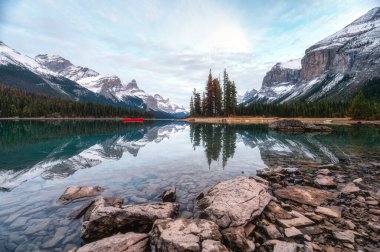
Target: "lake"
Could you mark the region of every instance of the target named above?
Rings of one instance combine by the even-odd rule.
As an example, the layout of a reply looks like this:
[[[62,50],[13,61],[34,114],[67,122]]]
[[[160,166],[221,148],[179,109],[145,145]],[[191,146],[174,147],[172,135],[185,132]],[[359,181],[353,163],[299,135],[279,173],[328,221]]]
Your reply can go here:
[[[57,199],[69,185],[98,186],[105,188],[102,196],[123,197],[126,205],[160,201],[159,195],[169,186],[177,186],[177,200],[180,204],[180,214],[184,216],[197,215],[196,203],[195,199],[199,193],[206,190],[218,181],[242,175],[255,175],[257,170],[269,166],[280,166],[294,168],[301,166],[319,164],[333,164],[348,176],[361,176],[368,184],[379,185],[378,171],[380,166],[380,128],[375,126],[332,126],[334,130],[331,134],[318,133],[300,134],[277,133],[269,131],[266,125],[228,125],[196,124],[192,125],[182,122],[158,120],[145,122],[141,124],[125,124],[114,121],[0,121],[0,251],[33,251],[37,250],[62,251],[81,244],[80,233],[81,220],[69,220],[67,216],[84,202],[80,201],[65,205],[58,204]]]

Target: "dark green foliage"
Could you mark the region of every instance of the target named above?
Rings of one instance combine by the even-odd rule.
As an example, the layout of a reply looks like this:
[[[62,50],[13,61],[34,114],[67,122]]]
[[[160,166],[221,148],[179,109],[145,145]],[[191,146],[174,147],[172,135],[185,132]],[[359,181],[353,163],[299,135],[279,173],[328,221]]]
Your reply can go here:
[[[364,95],[367,99],[372,100],[378,102],[380,102],[380,78],[374,78],[366,83],[366,84],[362,89],[362,91]]]
[[[97,104],[89,102],[78,102],[60,98],[56,98],[44,95],[30,93],[7,87],[3,85],[0,85],[0,117],[116,117],[137,116],[152,117],[152,114],[148,112],[144,112],[106,105]]]
[[[193,109],[193,113],[191,113],[191,115],[200,116],[202,114],[201,103],[200,93],[196,91],[196,90],[195,88],[193,92],[194,102]]]
[[[237,108],[237,115],[244,116],[267,116],[290,117],[345,117],[346,111],[350,104],[349,102],[345,102],[326,102],[304,103],[299,102],[297,103],[271,104],[263,104],[253,103],[246,106],[242,105]]]
[[[353,100],[347,112],[347,115],[356,120],[363,120],[380,119],[380,104],[373,100],[372,101],[366,98],[363,92],[359,92]]]

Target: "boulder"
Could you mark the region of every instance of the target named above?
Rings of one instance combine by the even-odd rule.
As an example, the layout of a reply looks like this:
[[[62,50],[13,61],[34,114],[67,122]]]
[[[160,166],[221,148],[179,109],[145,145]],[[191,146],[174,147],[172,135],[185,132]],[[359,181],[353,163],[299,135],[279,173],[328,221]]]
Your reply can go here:
[[[318,126],[313,124],[303,123],[302,121],[298,120],[279,120],[273,122],[269,124],[269,129],[272,130],[278,131],[297,132],[313,132],[317,131],[324,132],[330,132],[333,130],[329,127],[325,126]]]
[[[336,184],[333,177],[325,175],[319,174],[318,174],[314,181],[314,183],[321,186],[330,187],[336,187]]]
[[[124,200],[123,198],[119,198],[105,197],[106,198],[101,198],[97,200],[94,201],[87,209],[84,214],[83,221],[88,221],[92,212],[95,208],[100,206],[104,207],[111,206],[121,208],[124,202]]]
[[[110,206],[106,207],[101,205],[94,208],[90,215],[89,220],[82,223],[81,232],[81,237],[86,241],[92,241],[106,237],[121,231],[149,232],[155,220],[159,219],[172,218],[176,217],[178,214],[179,205],[175,203],[156,203],[154,204],[132,205],[126,205],[119,208]]]
[[[301,186],[298,185],[294,186],[289,186],[285,188],[275,190],[274,193],[277,197],[294,201],[303,204],[314,206],[318,206],[325,202],[325,201],[329,199],[334,199],[333,194],[327,191],[307,186]]]
[[[355,243],[355,232],[351,230],[344,230],[346,231],[341,231],[333,232],[333,236],[338,240],[342,241],[343,242]]]
[[[129,232],[125,234],[117,234],[113,236],[105,238],[85,245],[76,250],[76,252],[91,252],[95,251],[100,252],[143,252],[148,251],[149,247],[149,236],[146,234]]]
[[[165,202],[175,202],[176,198],[176,189],[174,186],[170,188],[169,189],[164,191],[161,195],[162,201]]]
[[[262,183],[257,182],[255,179],[246,177],[239,177],[229,180],[223,181],[215,185],[207,192],[203,198],[198,201],[198,206],[201,211],[200,216],[213,221],[218,224],[222,228],[242,226],[246,224],[261,214],[263,210],[272,198],[268,191],[268,186]]]
[[[340,218],[341,216],[341,209],[339,207],[335,206],[329,207],[330,208],[324,207],[322,207],[318,206],[315,211],[315,212],[319,213],[335,218]]]
[[[355,193],[360,191],[360,188],[358,187],[353,183],[348,183],[348,184],[344,186],[341,190],[342,193]]]
[[[69,186],[59,198],[57,202],[63,204],[68,204],[75,200],[82,199],[89,197],[97,196],[101,194],[104,190],[104,189],[98,186],[92,187],[73,186]]]
[[[244,228],[241,226],[237,227],[232,227],[222,230],[222,234],[224,239],[231,250],[235,251],[250,252],[255,250],[255,246],[253,241],[247,238],[246,235]]]
[[[303,236],[303,233],[298,229],[294,227],[289,227],[291,228],[285,228],[284,232],[286,236],[286,237],[290,238]]]
[[[153,251],[171,252],[182,251],[186,251],[190,252],[194,251],[212,251],[215,247],[221,249],[213,251],[228,251],[228,249],[223,245],[221,243],[222,236],[217,225],[212,221],[201,219],[186,219],[180,218],[175,220],[171,219],[164,219],[156,220],[150,233],[151,241],[151,247]]]
[[[274,224],[271,223],[266,221],[263,221],[262,225],[260,226],[265,232],[269,238],[274,239],[279,239],[283,238],[283,236]]]

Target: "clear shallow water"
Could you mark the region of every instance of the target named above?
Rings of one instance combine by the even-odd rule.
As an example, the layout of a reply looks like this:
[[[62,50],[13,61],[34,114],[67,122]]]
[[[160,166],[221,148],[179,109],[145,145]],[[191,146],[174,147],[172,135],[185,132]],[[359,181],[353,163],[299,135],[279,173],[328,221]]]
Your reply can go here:
[[[262,125],[236,126],[203,124],[191,125],[182,122],[162,121],[147,122],[143,124],[125,124],[109,121],[88,122],[84,121],[18,121],[0,121],[0,251],[32,251],[36,250],[61,251],[80,245],[80,220],[70,220],[66,217],[84,202],[76,202],[63,206],[55,202],[67,186],[74,185],[92,186],[99,185],[106,189],[102,196],[124,197],[126,204],[136,204],[146,201],[150,202],[159,201],[158,195],[167,187],[173,185],[177,186],[177,200],[181,206],[181,214],[196,214],[195,199],[198,194],[221,180],[242,175],[255,175],[257,169],[269,166],[297,167],[311,163],[334,163],[346,170],[348,174],[358,173],[370,183],[377,183],[378,179],[371,175],[373,170],[378,169],[380,165],[380,128],[365,126],[336,126],[332,134],[306,134],[298,135],[270,132]]]

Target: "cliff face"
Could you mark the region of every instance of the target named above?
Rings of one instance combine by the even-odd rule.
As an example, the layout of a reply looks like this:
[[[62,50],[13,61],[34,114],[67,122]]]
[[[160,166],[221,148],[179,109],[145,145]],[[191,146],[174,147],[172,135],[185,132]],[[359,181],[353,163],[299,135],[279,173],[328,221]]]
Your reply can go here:
[[[266,87],[269,87],[274,86],[277,84],[286,82],[289,83],[295,83],[299,80],[300,74],[301,71],[299,69],[295,69],[285,68],[281,66],[281,63],[277,63],[264,77],[262,85]]]
[[[278,102],[276,103],[291,101],[315,101],[323,99],[339,99],[341,100],[353,97],[370,80],[376,77],[380,77],[380,8],[374,8],[358,19],[341,30],[322,40],[307,49],[304,56],[301,61],[301,65],[300,69],[280,67],[282,63],[277,64],[265,75],[259,94],[252,102]]]

